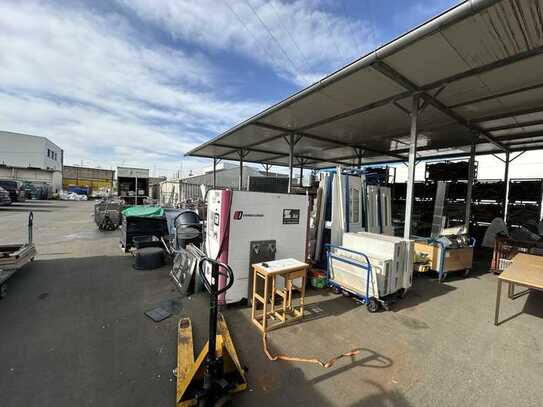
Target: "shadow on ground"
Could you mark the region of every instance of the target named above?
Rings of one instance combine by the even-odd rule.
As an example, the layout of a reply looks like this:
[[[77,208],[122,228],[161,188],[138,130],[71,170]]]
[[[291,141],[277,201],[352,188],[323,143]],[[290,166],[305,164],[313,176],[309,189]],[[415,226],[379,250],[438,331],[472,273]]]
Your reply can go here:
[[[238,307],[227,307],[224,312],[243,365],[248,366],[249,390],[236,396],[234,405],[243,406],[268,406],[285,405],[318,406],[350,405],[355,406],[410,406],[399,391],[387,391],[375,382],[359,379],[373,377],[387,377],[394,362],[387,356],[366,347],[358,347],[359,354],[340,359],[331,367],[327,369],[314,364],[284,361],[269,361],[263,350],[262,334],[251,322],[249,309]],[[309,349],[316,349],[322,359],[330,358],[338,353],[350,349],[339,349],[348,342],[322,347],[322,341],[312,339],[315,332],[324,332],[332,327],[329,321],[334,321],[336,317],[361,307],[351,299],[340,295],[330,294],[331,298],[307,304],[308,318],[297,323],[272,331],[269,340],[269,349],[272,354],[288,352],[289,356],[302,357],[319,357],[311,354]],[[334,400],[336,392],[330,390],[337,381],[342,382],[341,388],[350,396],[342,400]],[[358,389],[355,394],[365,394],[369,395],[354,403],[348,401],[353,394],[345,389],[354,386]],[[208,299],[204,297],[198,298],[192,297],[190,306],[201,308],[206,307]],[[317,300],[317,295],[310,290],[306,298],[309,302]],[[200,327],[200,334],[206,320],[195,321],[193,317],[193,326]],[[321,292],[327,297],[324,290],[317,290],[322,300]],[[197,346],[198,351],[203,344],[201,341]],[[359,344],[363,343],[362,336]]]
[[[53,210],[49,209],[42,209],[38,207],[29,207],[15,206],[9,205],[11,206],[0,206],[0,212],[28,212],[32,211],[33,212],[50,212]]]
[[[179,296],[169,279],[167,267],[145,272],[132,270],[133,257],[120,255],[46,260],[37,260],[19,271],[9,280],[8,296],[0,301],[0,325],[2,329],[0,388],[3,406],[75,406],[173,405],[175,395],[175,381],[171,373],[176,364],[176,315],[158,324],[146,317],[144,311],[168,299],[178,300]]]
[[[504,324],[524,314],[527,314],[543,319],[543,292],[535,290],[528,290],[524,295],[520,295],[517,299],[512,301],[523,301],[523,297],[527,299],[522,309],[518,312],[511,315],[506,315],[503,306],[504,302],[511,301],[508,297],[502,297],[501,301],[502,307],[500,315],[499,325]],[[523,289],[517,286],[516,289],[517,294]]]

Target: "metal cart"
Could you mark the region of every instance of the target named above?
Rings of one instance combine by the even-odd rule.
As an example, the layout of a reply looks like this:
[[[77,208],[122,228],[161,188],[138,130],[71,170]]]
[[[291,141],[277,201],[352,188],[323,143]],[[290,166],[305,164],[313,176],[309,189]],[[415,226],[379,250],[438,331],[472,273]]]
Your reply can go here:
[[[354,296],[367,306],[369,312],[377,312],[381,304],[388,309],[388,304],[379,297],[379,292],[373,279],[372,268],[369,258],[366,254],[339,246],[331,244],[326,244],[327,266],[327,271],[328,285],[331,287]],[[356,287],[337,280],[332,265],[332,259],[363,270],[362,275],[365,273],[365,290]],[[344,257],[337,253],[338,250],[354,254],[363,258],[365,263],[350,258]],[[362,287],[364,284],[364,279],[362,279]]]
[[[438,273],[438,278],[439,282],[443,282],[446,278],[449,272],[463,272],[463,276],[467,277],[471,272],[473,260],[473,252],[476,240],[471,236],[469,245],[462,247],[452,247],[446,248],[442,241],[432,238],[418,238],[415,244],[415,251],[428,254],[430,263],[428,268]]]
[[[28,219],[28,242],[23,244],[0,245],[0,298],[4,298],[7,294],[7,280],[14,274],[28,263],[33,260],[37,253],[33,240],[32,232],[33,224],[33,213],[30,211]]]

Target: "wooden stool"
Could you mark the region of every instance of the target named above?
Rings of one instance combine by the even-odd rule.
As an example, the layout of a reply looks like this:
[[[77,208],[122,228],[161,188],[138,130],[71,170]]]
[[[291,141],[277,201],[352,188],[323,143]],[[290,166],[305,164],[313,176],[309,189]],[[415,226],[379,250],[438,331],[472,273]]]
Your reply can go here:
[[[254,274],[253,283],[252,308],[252,321],[264,332],[274,329],[299,319],[303,318],[304,307],[305,287],[306,285],[308,264],[299,261],[294,259],[284,259],[263,263],[253,264],[253,270]],[[300,297],[298,306],[293,306],[292,295],[294,289],[300,291]],[[257,291],[257,279],[260,278],[264,280],[264,290],[261,296]],[[277,276],[283,277],[284,281],[284,288],[277,289]],[[276,294],[282,298],[282,303],[280,308],[276,308],[275,299]],[[257,302],[262,303],[263,307],[262,314],[257,314]],[[293,281],[299,279],[303,280],[300,287],[296,286]],[[268,325],[268,319],[280,320],[272,325]],[[263,264],[267,264],[265,268]]]

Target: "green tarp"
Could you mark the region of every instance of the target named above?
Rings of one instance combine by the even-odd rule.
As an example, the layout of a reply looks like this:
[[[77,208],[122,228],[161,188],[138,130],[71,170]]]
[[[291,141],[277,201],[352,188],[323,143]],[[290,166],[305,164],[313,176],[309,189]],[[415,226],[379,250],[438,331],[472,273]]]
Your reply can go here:
[[[152,206],[132,206],[123,210],[122,212],[125,217],[160,217],[164,216],[164,209],[160,207]]]

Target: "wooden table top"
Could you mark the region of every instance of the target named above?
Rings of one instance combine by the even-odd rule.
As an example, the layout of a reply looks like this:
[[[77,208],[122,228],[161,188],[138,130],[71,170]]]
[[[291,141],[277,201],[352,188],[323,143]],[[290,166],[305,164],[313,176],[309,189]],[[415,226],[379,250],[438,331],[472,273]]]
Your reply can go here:
[[[497,277],[502,280],[528,286],[536,288],[543,289],[543,257],[521,253],[518,253],[512,260],[512,264]]]
[[[283,259],[266,262],[267,267],[263,267],[263,263],[259,263],[253,264],[253,268],[255,268],[258,272],[266,274],[281,274],[290,272],[310,267],[308,264],[292,258],[286,258],[288,259]]]

